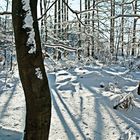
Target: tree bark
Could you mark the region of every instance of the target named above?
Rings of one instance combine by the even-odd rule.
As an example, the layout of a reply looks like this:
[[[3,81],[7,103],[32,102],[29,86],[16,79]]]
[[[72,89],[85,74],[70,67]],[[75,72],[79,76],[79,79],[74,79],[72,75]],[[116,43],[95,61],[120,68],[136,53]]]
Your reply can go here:
[[[87,5],[88,3],[87,2],[89,1],[85,0],[85,10],[87,10]],[[87,13],[85,13],[85,24],[87,24]]]
[[[111,0],[111,13],[110,26],[110,51],[113,55],[114,51],[114,35],[115,35],[114,33],[115,29],[114,31],[115,25],[115,19],[111,17],[114,17],[115,15],[115,1],[113,0]]]
[[[93,0],[93,4],[92,8],[93,6],[92,19],[92,29],[93,35],[91,39],[92,39],[92,56],[94,59],[94,54],[95,56],[94,52],[95,48],[94,49],[95,43],[95,0]]]
[[[134,46],[136,45],[134,45],[136,42],[136,30],[137,18],[134,18],[133,25],[133,37],[132,44],[133,48],[132,46],[132,51],[131,55],[134,56],[135,54],[135,50]],[[134,14],[137,14],[137,0],[135,0],[134,10]]]
[[[34,45],[26,42],[28,41],[30,28],[29,27],[23,28],[23,26],[25,23],[25,17],[29,10],[25,11],[25,9],[23,9],[24,3],[23,5],[23,0],[13,0],[12,3],[12,14],[13,24],[15,36],[15,40],[17,56],[18,65],[19,69],[19,73],[24,92],[25,96],[26,104],[26,120],[25,131],[24,140],[47,140],[49,135],[50,124],[51,112],[51,99],[50,92],[48,84],[47,76],[46,75],[42,57],[41,45],[38,26],[37,17],[37,0],[29,0],[29,3],[31,11],[31,15],[33,19],[33,27],[35,35],[34,39],[35,41],[36,47],[36,51],[32,53],[29,53],[30,45]]]
[[[122,49],[121,53],[122,51],[122,56],[124,56],[124,17],[122,16],[121,21],[121,51]],[[123,16],[124,15],[124,11],[125,13],[124,8],[124,2],[126,1],[123,0],[122,3],[122,10],[121,8],[122,12],[122,14]]]

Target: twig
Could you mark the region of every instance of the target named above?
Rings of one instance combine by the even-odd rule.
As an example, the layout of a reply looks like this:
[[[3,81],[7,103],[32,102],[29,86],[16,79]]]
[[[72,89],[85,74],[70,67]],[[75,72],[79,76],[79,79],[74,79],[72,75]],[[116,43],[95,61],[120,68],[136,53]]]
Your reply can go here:
[[[55,0],[45,12],[46,13],[42,14],[42,16],[39,18],[37,19],[40,20],[44,17],[45,14],[46,16],[46,14],[52,7],[57,1],[58,0]]]
[[[68,3],[65,2],[65,0],[62,0],[63,2],[68,8],[71,12],[75,14],[78,20],[83,26],[87,26],[92,27],[91,25],[87,25],[82,22],[78,16],[78,14],[81,12],[73,10],[68,4]]]

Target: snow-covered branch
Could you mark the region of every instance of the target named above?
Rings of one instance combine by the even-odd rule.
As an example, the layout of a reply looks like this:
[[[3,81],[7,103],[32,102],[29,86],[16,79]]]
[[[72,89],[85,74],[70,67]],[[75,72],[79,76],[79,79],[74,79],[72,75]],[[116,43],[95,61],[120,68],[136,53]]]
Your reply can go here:
[[[138,14],[129,14],[121,15],[121,14],[114,17],[111,18],[113,18],[126,17],[135,17],[140,18],[140,15]]]
[[[36,52],[36,45],[35,38],[35,34],[33,26],[33,19],[31,11],[30,6],[29,0],[22,0],[23,6],[23,10],[26,11],[26,15],[25,15],[23,27],[24,29],[28,29],[28,33],[27,31],[28,37],[27,44],[26,44],[29,48],[28,54],[29,52],[31,54]]]
[[[55,48],[61,48],[68,51],[72,52],[76,52],[77,50],[77,49],[70,47],[67,46],[62,44],[45,44],[46,47]]]

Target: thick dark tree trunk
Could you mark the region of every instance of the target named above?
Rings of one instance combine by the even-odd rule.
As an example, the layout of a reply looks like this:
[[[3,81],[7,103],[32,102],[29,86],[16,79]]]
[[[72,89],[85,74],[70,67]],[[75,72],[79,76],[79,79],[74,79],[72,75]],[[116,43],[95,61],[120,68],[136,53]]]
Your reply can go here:
[[[24,4],[23,5],[23,0],[13,0],[12,3],[12,12],[13,24],[15,36],[15,40],[18,64],[20,77],[24,91],[25,95],[26,105],[26,120],[25,131],[24,140],[47,140],[49,135],[50,124],[51,112],[51,99],[50,92],[46,75],[43,62],[41,49],[41,45],[38,27],[37,16],[37,0],[29,0],[30,10],[31,8],[31,14],[33,21],[33,27],[35,35],[34,40],[35,40],[35,44],[31,44],[30,44],[29,40],[31,29],[31,27],[24,27],[26,14],[30,11],[28,8],[26,12],[23,8]],[[36,44],[36,50],[34,52],[30,53],[29,54],[30,46],[32,45],[34,48]]]

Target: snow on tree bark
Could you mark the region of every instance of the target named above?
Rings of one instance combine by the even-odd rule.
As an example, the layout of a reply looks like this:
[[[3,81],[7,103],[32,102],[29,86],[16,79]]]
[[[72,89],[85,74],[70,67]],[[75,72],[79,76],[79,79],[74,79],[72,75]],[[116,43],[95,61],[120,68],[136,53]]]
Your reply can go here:
[[[28,33],[28,37],[27,44],[26,44],[29,48],[30,46],[30,50],[27,52],[31,54],[31,53],[35,53],[36,51],[36,45],[35,41],[34,37],[35,39],[35,34],[33,26],[33,20],[30,7],[29,4],[29,0],[22,0],[23,8],[23,9],[26,13],[26,15],[24,19],[23,29],[24,27],[25,31],[26,29]]]
[[[42,57],[41,43],[39,34],[39,30],[37,18],[37,0],[13,0],[12,3],[12,16],[15,38],[15,42],[16,46],[17,58],[20,78],[24,91],[26,103],[26,119],[24,140],[47,140],[49,136],[50,123],[51,113],[51,98],[50,93],[47,76],[46,75]]]

